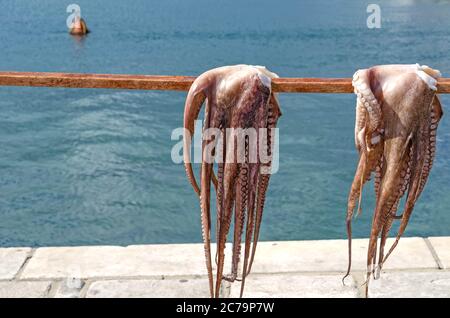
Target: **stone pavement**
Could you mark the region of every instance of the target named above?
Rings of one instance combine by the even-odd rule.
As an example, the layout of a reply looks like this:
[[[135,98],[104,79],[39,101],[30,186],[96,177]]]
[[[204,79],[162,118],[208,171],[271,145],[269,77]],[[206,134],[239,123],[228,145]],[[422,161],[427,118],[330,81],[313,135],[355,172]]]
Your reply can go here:
[[[202,244],[162,244],[156,245],[63,247],[21,248],[0,248],[0,297],[150,297],[209,297]],[[344,287],[341,280],[347,266],[347,240],[294,241],[260,242],[251,275],[247,279],[244,296],[261,298],[268,297],[364,297],[364,279],[367,239],[353,239],[353,270]],[[450,237],[415,238],[401,238],[399,245],[386,264],[380,279],[370,283],[369,297],[450,297]],[[232,284],[223,282],[222,297],[239,297],[240,282]],[[391,239],[386,246],[393,244]]]

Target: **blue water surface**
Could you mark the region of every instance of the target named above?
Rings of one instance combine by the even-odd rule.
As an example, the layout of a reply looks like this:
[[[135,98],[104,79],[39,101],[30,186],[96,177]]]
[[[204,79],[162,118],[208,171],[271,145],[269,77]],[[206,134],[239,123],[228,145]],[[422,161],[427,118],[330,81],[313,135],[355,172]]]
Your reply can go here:
[[[0,70],[107,73],[195,75],[217,66],[241,63],[265,65],[283,77],[350,77],[356,69],[378,64],[403,63],[428,64],[450,77],[450,1],[381,1],[382,29],[367,29],[366,1],[335,0],[283,1],[261,0],[234,1],[218,0],[129,0],[0,0]],[[170,156],[172,147],[171,132],[182,124],[185,92],[133,91],[120,90],[0,87],[0,246],[25,246],[199,242],[201,237],[198,199],[187,182],[183,166],[173,163]],[[283,116],[280,122],[280,170],[271,180],[261,234],[262,240],[289,240],[343,238],[347,195],[357,161],[353,138],[355,96],[351,95],[303,94],[281,94]],[[406,234],[410,236],[450,235],[450,122],[445,115],[438,133],[437,158],[427,186],[416,207]],[[66,7],[76,1],[92,32],[81,42],[67,34]],[[373,192],[370,186],[364,196],[364,212],[354,226],[355,237],[368,237],[373,207]],[[450,105],[450,97],[442,96],[443,105]]]

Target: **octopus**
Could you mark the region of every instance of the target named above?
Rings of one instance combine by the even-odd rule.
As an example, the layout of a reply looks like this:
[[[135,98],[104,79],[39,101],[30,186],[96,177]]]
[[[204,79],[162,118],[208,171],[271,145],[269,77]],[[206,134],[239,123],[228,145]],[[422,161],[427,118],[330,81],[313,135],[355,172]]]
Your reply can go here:
[[[185,104],[184,117],[184,160],[187,176],[200,201],[202,235],[211,297],[219,297],[222,281],[241,281],[241,298],[243,293],[246,276],[250,273],[255,255],[271,170],[274,135],[278,119],[281,115],[280,109],[276,94],[272,91],[271,80],[278,76],[261,66],[237,65],[216,68],[201,74],[190,87]],[[195,122],[206,99],[202,139],[202,156],[200,172],[200,186],[196,180],[190,159],[191,139],[194,133]],[[214,285],[211,249],[211,189],[213,185],[215,190],[216,214],[216,248],[215,261],[217,269],[216,281]],[[224,276],[225,247],[233,218],[234,224],[231,263],[231,274]],[[244,259],[240,269],[241,246],[245,227]],[[237,278],[240,270],[242,278]]]
[[[69,31],[70,34],[78,36],[85,35],[90,32],[88,28],[84,19],[79,17],[76,17],[73,22]]]
[[[361,214],[361,198],[363,187],[373,174],[376,200],[369,242],[367,259],[366,296],[370,277],[379,278],[382,267],[397,245],[407,226],[415,205],[425,186],[433,164],[436,150],[436,132],[443,113],[439,98],[436,94],[436,86],[440,73],[431,67],[416,65],[389,65],[375,66],[368,69],[359,70],[354,74],[352,84],[357,95],[355,133],[355,142],[359,155],[359,160],[348,198],[347,215],[346,219],[348,239],[348,254],[349,262],[347,272],[343,279],[348,276],[351,270],[351,257],[352,217],[357,206],[357,214]],[[400,222],[395,241],[385,255],[385,248],[386,241],[395,220]],[[405,194],[406,196],[403,206],[402,213],[398,213],[400,201]]]

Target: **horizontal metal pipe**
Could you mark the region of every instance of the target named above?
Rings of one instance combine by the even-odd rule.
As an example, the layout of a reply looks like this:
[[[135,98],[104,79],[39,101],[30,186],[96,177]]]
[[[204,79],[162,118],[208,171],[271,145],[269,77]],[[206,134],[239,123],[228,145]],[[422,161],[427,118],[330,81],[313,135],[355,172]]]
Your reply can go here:
[[[83,88],[129,89],[150,90],[168,90],[187,91],[196,77],[189,76],[168,76],[146,75],[126,75],[104,74],[59,73],[35,72],[0,72],[0,86],[15,86],[48,87]],[[274,92],[293,93],[352,93],[353,89],[349,78],[275,78],[272,82]],[[450,78],[443,78],[439,80],[437,85],[438,93],[445,94],[450,93]]]

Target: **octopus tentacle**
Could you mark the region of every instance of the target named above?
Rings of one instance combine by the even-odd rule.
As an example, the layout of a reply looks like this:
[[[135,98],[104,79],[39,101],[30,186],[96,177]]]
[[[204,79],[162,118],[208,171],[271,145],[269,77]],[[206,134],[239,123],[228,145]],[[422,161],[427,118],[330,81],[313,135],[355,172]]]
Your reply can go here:
[[[395,242],[392,245],[382,263],[384,263],[391,254],[397,245],[406,228],[416,201],[417,201],[419,195],[421,180],[424,173],[425,159],[424,153],[426,148],[425,140],[424,140],[418,136],[414,137],[418,139],[417,143],[413,149],[412,172],[413,170],[411,181],[410,179],[408,194],[397,235]],[[422,129],[421,133],[425,132]]]
[[[211,84],[207,77],[200,76],[194,83],[189,90],[185,105],[184,124],[184,162],[187,175],[189,180],[195,191],[199,196],[200,201],[201,215],[202,236],[204,245],[205,259],[209,282],[210,295],[213,296],[213,281],[211,255],[211,246],[210,229],[211,225],[210,214],[210,192],[212,164],[208,162],[207,158],[210,154],[207,153],[207,146],[212,140],[202,141],[202,162],[200,174],[201,174],[201,187],[200,189],[193,173],[190,155],[191,139],[194,133],[194,123],[198,116],[202,105],[206,98],[208,88]],[[209,100],[206,104],[205,117],[205,128],[210,127],[212,109]]]
[[[432,168],[434,160],[436,148],[436,135],[439,122],[443,114],[442,107],[438,96],[435,96],[432,103],[432,109],[430,115],[430,124],[428,128],[428,133],[429,141],[426,145],[425,159],[424,166],[424,170],[421,177],[419,189],[419,195],[423,190],[425,185]]]
[[[215,260],[216,266],[218,263],[218,257],[219,253],[218,242],[220,235],[220,230],[222,222],[222,218],[224,201],[224,171],[226,156],[227,147],[226,142],[227,141],[225,128],[223,128],[223,124],[219,125],[221,132],[221,144],[218,145],[221,146],[221,150],[219,153],[221,157],[218,163],[218,183],[216,193],[216,245],[217,243],[216,250]],[[221,118],[222,123],[223,123],[224,118]]]
[[[211,173],[212,175],[212,182],[217,192],[218,184],[218,178],[215,173],[213,169]]]
[[[243,276],[241,286],[241,292],[240,297],[242,297],[245,284],[245,277],[249,275],[251,270],[255,255],[257,244],[259,237],[259,233],[262,217],[266,192],[267,190],[269,179],[269,175],[259,175],[258,187],[256,199],[256,212],[254,216],[254,220],[252,222],[254,226],[253,231],[253,242],[251,247],[251,251],[250,255],[248,255],[246,260],[248,260],[248,256],[250,256],[249,263],[245,262],[243,270]]]
[[[192,85],[188,93],[185,104],[184,117],[184,129],[185,129],[183,138],[184,144],[183,152],[185,169],[189,181],[197,194],[200,195],[200,189],[193,172],[190,155],[191,143],[194,133],[194,127],[195,121],[198,117],[201,107],[207,96],[206,91],[211,84],[209,78],[205,76],[199,76]]]
[[[426,135],[429,139],[424,141],[424,156],[422,153],[423,163],[419,173],[418,168],[414,178],[418,180],[410,185],[410,192],[408,196],[402,216],[401,222],[395,241],[384,258],[383,263],[386,261],[398,244],[400,239],[404,232],[409,221],[410,216],[415,203],[422,191],[427,180],[434,160],[436,140],[435,138],[440,119],[442,118],[443,113],[439,98],[435,95],[432,102],[432,110],[430,113],[430,123],[428,133]],[[416,152],[416,156],[421,155]]]
[[[210,188],[212,179],[213,171],[210,155],[207,151],[206,145],[208,145],[216,140],[202,140],[202,163],[200,171],[201,177],[201,185],[199,187],[194,175],[190,158],[190,154],[191,140],[194,134],[194,127],[195,121],[198,117],[202,105],[207,98],[211,84],[211,79],[206,75],[201,75],[195,80],[188,93],[185,104],[184,123],[184,162],[187,176],[195,192],[199,195],[201,214],[202,236],[204,245],[205,259],[208,276],[210,293],[212,298],[214,296],[211,251],[211,233],[210,198]],[[206,104],[204,129],[210,128],[214,110],[209,99]]]
[[[239,168],[239,174],[237,187],[236,194],[235,217],[235,225],[233,242],[232,263],[231,275],[225,279],[232,282],[237,279],[238,267],[240,259],[241,249],[241,239],[244,228],[245,217],[245,213],[247,206],[248,184],[248,136],[245,136],[245,143],[244,147],[245,149],[244,160],[245,160]]]
[[[224,163],[219,163],[218,166],[218,185],[216,193],[216,243],[219,237],[221,223],[222,213],[223,202],[224,188],[223,175],[224,177]],[[216,265],[218,262],[218,249],[216,249],[216,254],[215,259]]]
[[[419,183],[416,181],[419,179],[420,173],[417,161],[417,158],[413,158],[412,163],[412,177],[409,183],[408,188],[408,193],[404,209],[402,215],[401,221],[396,239],[390,248],[383,260],[382,263],[385,263],[388,258],[399,243],[400,238],[404,232],[409,221],[410,216],[415,203],[415,198],[417,191]],[[414,150],[414,157],[418,156],[417,155],[417,149]]]
[[[204,181],[201,185],[202,194],[200,195],[201,207],[201,213],[202,235],[204,243],[204,247],[206,260],[206,265],[208,274],[210,293],[212,298],[213,294],[213,276],[212,271],[211,250],[211,246],[210,229],[211,225],[210,214],[210,193],[211,173],[212,165],[210,164],[204,163],[202,169],[202,176],[201,176]]]
[[[360,194],[361,184],[361,180],[367,180],[366,176],[363,176],[363,172],[366,161],[365,158],[365,154],[362,154],[358,162],[358,166],[355,175],[351,188],[348,201],[347,208],[346,224],[348,243],[348,266],[347,271],[342,280],[343,284],[345,279],[345,278],[349,276],[351,270],[352,248],[352,219],[354,210],[356,206],[356,201]]]
[[[352,84],[356,92],[357,92],[358,100],[367,112],[369,119],[369,128],[368,134],[370,135],[371,139],[376,137],[373,133],[383,128],[382,115],[381,107],[374,95],[371,88],[371,77],[370,70],[359,70],[354,74]],[[372,141],[376,143],[376,139]]]
[[[384,249],[388,236],[389,232],[392,227],[394,219],[392,216],[388,216],[381,230],[381,235],[379,251],[378,262],[374,276],[375,280],[379,278],[383,263],[382,262],[384,258]]]
[[[362,190],[363,186],[370,178],[371,173],[377,169],[381,169],[383,144],[379,143],[374,149],[370,150],[362,149],[358,163],[358,165],[348,198],[347,209],[346,224],[348,244],[348,265],[346,273],[342,280],[344,283],[345,278],[349,276],[351,270],[352,250],[352,219],[358,198],[361,198]],[[358,202],[358,215],[360,212],[360,202]]]
[[[375,278],[378,278],[385,260],[384,255],[384,249],[388,236],[389,231],[392,227],[394,220],[403,218],[396,215],[400,201],[405,193],[409,183],[410,179],[410,169],[411,161],[408,157],[406,168],[402,172],[403,181],[400,188],[397,198],[388,214],[386,215],[386,219],[382,228],[381,235],[379,254],[377,272],[375,275]]]
[[[374,189],[376,196],[377,200],[378,199],[380,190],[381,180],[383,165],[383,157],[382,155],[375,169]]]
[[[220,224],[219,235],[217,242],[218,256],[216,288],[215,292],[217,297],[220,291],[221,281],[223,277],[224,257],[225,257],[224,252],[227,236],[231,224],[232,214],[233,209],[235,200],[235,191],[234,186],[238,171],[238,166],[234,163],[225,163],[224,176],[224,196],[223,205]]]
[[[364,130],[366,123],[366,121],[368,121],[365,108],[360,99],[358,98],[357,101],[356,106],[355,133],[355,144],[356,148],[358,151],[358,153],[361,153],[361,148],[366,148],[364,140],[365,140],[365,130]],[[359,92],[355,88],[355,93]]]
[[[257,190],[256,207],[255,220],[255,224],[252,248],[250,259],[248,266],[248,268],[244,268],[244,272],[246,276],[250,273],[254,259],[257,245],[258,241],[263,212],[265,201],[270,175],[260,175],[259,178]]]
[[[272,94],[269,103],[266,130],[267,128],[267,142],[265,143],[267,155],[270,161],[263,165],[266,173],[264,174],[260,174],[258,185],[258,189],[255,220],[255,226],[252,249],[250,261],[247,269],[244,269],[244,273],[249,274],[253,265],[257,244],[258,242],[262,218],[267,190],[270,179],[270,171],[272,164],[272,158],[274,142],[273,129],[276,127],[278,119],[281,114],[278,102],[276,96]]]
[[[390,206],[383,214],[383,218],[381,230],[381,237],[379,251],[378,264],[374,278],[377,279],[381,271],[383,265],[384,255],[384,249],[390,229],[392,229],[393,221],[400,218],[396,214],[401,199],[405,193],[410,179],[410,155],[411,151],[408,151],[408,155],[404,160],[403,169],[401,170],[399,183],[397,193],[392,197],[396,199],[393,203],[392,201],[388,202]]]
[[[201,191],[200,198],[201,214],[202,234],[204,245],[206,264],[208,274],[210,293],[213,297],[213,276],[212,271],[211,248],[211,224],[210,205],[211,185],[212,163],[207,162],[209,161],[206,145],[215,141],[207,140],[202,141],[202,159],[201,178]],[[210,125],[210,118],[211,114],[208,110],[205,117],[205,126],[207,129]]]
[[[388,191],[382,191],[378,199],[375,214],[379,219],[378,224],[373,226],[377,228],[378,233],[377,236],[381,233],[381,238],[377,270],[380,271],[381,269],[384,252],[384,246],[386,242],[388,232],[392,226],[392,222],[396,216],[396,212],[401,198],[405,192],[410,178],[409,165],[410,167],[411,144],[411,139],[409,136],[406,140],[404,149],[400,154],[400,159],[395,159],[396,154],[387,153],[388,159],[392,163],[388,165],[388,169],[385,173],[385,178],[382,180],[385,182],[384,189],[388,189]],[[396,152],[397,147],[390,147],[390,153],[393,149]],[[371,257],[375,257],[376,250],[374,250]],[[377,205],[380,201],[381,205]],[[378,275],[374,275],[376,279]]]
[[[240,296],[242,297],[245,285],[246,277],[246,272],[248,267],[250,252],[250,247],[254,230],[255,219],[254,215],[255,211],[256,191],[257,185],[257,179],[259,168],[259,164],[251,163],[249,166],[249,190],[248,200],[247,219],[245,240],[244,255],[243,272],[242,276],[241,285]]]
[[[355,144],[360,156],[354,179],[349,193],[347,207],[346,225],[348,241],[348,266],[347,271],[342,280],[344,282],[345,278],[349,276],[351,269],[352,239],[352,219],[357,200],[358,200],[358,216],[361,212],[361,208],[362,190],[365,184],[370,178],[371,174],[375,171],[381,169],[382,161],[384,124],[382,118],[381,106],[373,94],[371,86],[371,77],[370,70],[358,70],[353,77],[352,84],[357,95],[355,129]],[[378,193],[379,181],[381,180],[377,179],[375,188]],[[381,172],[379,170],[376,175],[380,176]]]
[[[384,259],[379,260],[379,264],[378,268],[375,266],[377,257],[376,258],[377,248],[376,243],[381,232],[382,240],[380,247],[380,257],[384,252],[384,245],[386,241],[387,233],[382,234],[383,230],[387,231],[389,227],[385,227],[389,220],[391,211],[396,208],[395,206],[399,201],[402,193],[401,189],[404,183],[402,175],[404,170],[408,166],[409,158],[409,146],[411,142],[411,135],[403,141],[401,138],[389,139],[386,143],[385,154],[387,163],[386,170],[384,173],[381,191],[376,206],[369,243],[367,262],[368,267],[367,272],[371,272],[377,278],[380,268]]]

